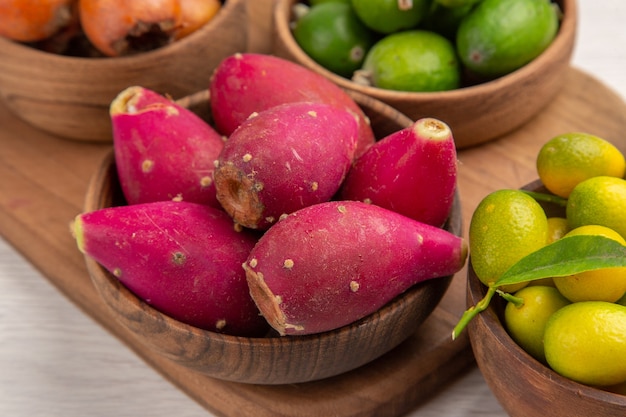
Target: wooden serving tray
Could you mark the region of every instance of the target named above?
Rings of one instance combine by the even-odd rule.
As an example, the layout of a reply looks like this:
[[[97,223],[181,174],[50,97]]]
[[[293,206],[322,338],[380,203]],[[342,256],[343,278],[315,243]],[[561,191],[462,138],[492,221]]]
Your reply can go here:
[[[111,146],[70,141],[50,136],[21,122],[0,103],[0,233],[31,262],[66,296],[125,343],[150,365],[207,409],[224,416],[314,416],[333,415],[339,417],[399,416],[414,409],[453,380],[474,362],[466,334],[454,342],[450,338],[450,332],[465,308],[465,269],[456,275],[446,296],[424,325],[404,343],[380,359],[347,374],[316,382],[283,386],[246,385],[215,380],[187,370],[146,350],[126,331],[113,320],[91,284],[83,260],[69,232],[69,222],[82,210],[84,194],[90,177]],[[536,178],[535,157],[541,145],[552,136],[570,131],[586,131],[608,139],[626,153],[626,105],[616,94],[591,77],[572,68],[566,75],[565,88],[545,110],[523,128],[499,140],[459,153],[459,187],[463,208],[465,236],[471,214],[478,203],[487,193],[500,188],[516,188]]]

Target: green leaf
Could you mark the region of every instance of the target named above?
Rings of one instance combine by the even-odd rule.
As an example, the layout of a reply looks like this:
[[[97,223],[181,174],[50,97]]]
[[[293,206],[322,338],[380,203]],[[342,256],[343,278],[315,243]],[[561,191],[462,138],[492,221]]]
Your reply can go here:
[[[575,235],[560,239],[526,256],[510,267],[498,280],[494,285],[499,286],[551,277],[565,276],[591,270],[614,267],[626,267],[626,246],[612,239],[598,235]]]
[[[550,203],[555,204],[561,207],[567,207],[567,199],[551,194],[544,193],[527,190],[521,190],[525,193],[532,197],[539,202],[546,202]]]

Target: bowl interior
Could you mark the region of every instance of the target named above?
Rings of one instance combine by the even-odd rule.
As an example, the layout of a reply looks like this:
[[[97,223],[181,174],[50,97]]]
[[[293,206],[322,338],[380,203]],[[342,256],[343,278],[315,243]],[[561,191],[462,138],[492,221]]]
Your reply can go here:
[[[225,56],[245,50],[248,42],[246,0],[227,0],[216,16],[204,26],[188,36],[161,48],[135,55],[111,58],[70,57],[46,52],[0,37],[0,97],[14,114],[33,126],[49,133],[68,139],[90,142],[111,142],[111,128],[109,116],[109,105],[119,92],[133,85],[139,85],[178,98],[191,94],[207,86],[212,71]]]
[[[300,0],[277,0],[273,15],[273,53],[296,62],[328,78],[345,89],[357,91],[376,98],[394,107],[414,120],[424,117],[436,117],[449,124],[453,131],[458,148],[471,147],[500,137],[523,125],[542,109],[556,95],[563,83],[563,71],[567,71],[575,42],[577,14],[576,0],[555,0],[563,12],[559,31],[553,42],[540,56],[516,71],[493,80],[466,86],[455,90],[439,92],[411,92],[395,91],[357,84],[326,69],[318,64],[301,49],[291,33],[290,22],[293,18],[292,6]]]
[[[332,331],[306,336],[277,336],[272,334],[261,338],[237,337],[198,329],[172,319],[142,302],[101,266],[89,258],[84,257],[93,283],[116,319],[137,336],[142,343],[172,360],[198,372],[220,379],[239,382],[261,384],[283,384],[313,381],[347,372],[369,362],[386,353],[410,336],[437,306],[452,280],[452,276],[417,284],[376,312],[354,323]],[[84,210],[89,211],[125,203],[117,175],[112,151],[103,161],[91,180],[86,196]],[[411,120],[389,107],[371,98],[354,93],[353,97],[369,117],[379,138],[411,124]],[[458,235],[462,232],[460,199],[457,192],[451,214],[445,226],[447,230]],[[201,114],[208,110],[205,92],[179,101]]]
[[[473,319],[468,328],[471,343],[477,363],[488,385],[505,410],[513,417],[544,415],[547,411],[549,416],[623,416],[626,409],[626,396],[583,385],[563,377],[529,355],[512,340],[503,325],[504,300],[497,296],[493,298],[488,309]],[[486,295],[486,288],[480,281],[472,268],[471,255],[468,269],[467,306],[475,305]],[[564,215],[563,208],[551,204],[541,203],[548,215]],[[537,180],[522,188],[533,191],[547,192],[541,181]]]

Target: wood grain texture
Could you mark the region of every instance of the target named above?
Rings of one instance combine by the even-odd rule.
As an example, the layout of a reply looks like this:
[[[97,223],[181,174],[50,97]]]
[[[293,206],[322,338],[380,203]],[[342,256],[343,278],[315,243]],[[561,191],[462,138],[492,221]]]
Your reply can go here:
[[[0,157],[5,162],[0,169],[4,179],[0,189],[0,228],[4,237],[42,271],[54,285],[81,308],[131,347],[149,364],[162,373],[205,407],[221,415],[277,416],[282,415],[327,415],[342,409],[345,415],[368,416],[381,407],[389,408],[391,415],[404,413],[428,397],[466,368],[472,361],[467,338],[451,343],[449,339],[449,331],[461,307],[464,288],[463,276],[456,277],[449,291],[458,300],[449,304],[452,310],[436,310],[415,336],[370,366],[366,366],[344,375],[318,382],[274,387],[223,382],[200,375],[146,350],[133,334],[113,320],[108,309],[100,299],[90,281],[84,263],[69,232],[69,223],[81,210],[88,180],[101,160],[111,150],[110,146],[72,142],[52,137],[31,128],[8,113],[5,108],[0,107],[0,119],[3,129],[0,133],[0,140],[3,144]],[[429,385],[421,387],[426,380]],[[302,400],[293,402],[294,397]]]
[[[41,269],[19,255],[6,239],[0,239],[0,332],[4,340],[0,345],[0,414],[8,416],[135,416],[139,415],[193,417],[218,415],[205,410],[205,403],[190,400],[185,389],[179,390],[142,361],[137,355],[81,311],[42,275],[53,269],[58,272],[69,269],[51,266]],[[54,238],[40,243],[28,237],[19,237],[20,233],[31,234],[32,225],[47,222],[31,220],[48,216],[46,210],[27,206],[45,204],[48,198],[58,199],[58,193],[49,192],[44,186],[28,185],[31,181],[47,183],[57,181],[31,178],[49,175],[48,168],[63,164],[37,161],[42,167],[29,163],[29,169],[13,170],[33,153],[15,159],[22,149],[41,144],[41,140],[30,138],[40,134],[31,129],[17,127],[10,116],[9,132],[24,135],[24,148],[12,142],[5,148],[6,135],[0,135],[0,233],[5,236],[11,235],[11,244],[21,241],[20,252],[44,250],[49,258],[61,252],[48,246],[56,244]],[[597,77],[626,98],[623,68],[626,64],[624,20],[626,9],[622,0],[605,0],[600,8],[595,2],[580,2],[580,27],[574,58],[574,65]],[[453,376],[424,401],[415,404],[406,416],[414,417],[503,417],[508,415],[497,402],[477,368],[473,366],[457,378]],[[568,82],[581,81],[590,91],[569,85],[564,96],[557,101],[563,110],[550,109],[549,121],[557,119],[557,127],[572,126],[566,119],[583,117],[572,125],[593,128],[596,115],[600,124],[617,117],[611,124],[623,127],[623,106],[611,93],[604,104],[606,87],[582,77],[567,77]],[[521,166],[526,173],[532,162],[526,157],[517,159],[510,156],[502,175],[514,175],[509,179],[493,179],[495,185],[510,184],[519,186],[515,176]],[[253,415],[254,405],[236,400],[228,407],[222,390],[217,390],[214,401],[233,416]],[[72,152],[72,158],[87,158],[86,162],[74,161],[77,165],[85,164],[79,173],[86,173],[92,151],[70,151],[65,146],[55,152],[58,142],[48,140],[41,153]],[[461,179],[464,183],[480,183],[479,167],[472,166]],[[488,164],[498,155],[508,155],[505,146],[498,151],[486,148],[483,163]],[[6,109],[0,106],[0,130],[4,129],[7,119]],[[247,1],[260,11],[269,0]],[[462,299],[444,298],[443,304],[464,303],[464,294]],[[253,20],[250,27],[264,26],[265,22]],[[617,109],[605,116],[603,112],[614,104]],[[479,198],[467,192],[463,197],[474,201]],[[491,187],[472,187],[477,194]],[[385,416],[385,407],[380,407],[377,415]],[[200,396],[209,396],[210,385]],[[77,182],[80,189],[86,180]],[[464,280],[457,282],[464,288]],[[8,197],[8,191],[17,193]]]
[[[252,1],[248,0],[246,2],[249,33],[248,40],[248,50],[261,53],[270,53],[272,49],[272,38],[267,35],[271,32],[272,22],[271,16],[273,8],[273,0],[256,0]]]
[[[106,306],[99,299],[89,279],[84,262],[69,233],[69,222],[81,210],[88,181],[100,161],[111,148],[107,145],[79,143],[48,136],[18,120],[4,107],[0,107],[0,161],[0,228],[2,235],[45,275],[60,291],[134,350],[148,363],[205,407],[218,415],[233,416],[309,416],[327,415],[364,416],[402,414],[413,409],[454,380],[473,360],[463,339],[459,343],[450,341],[449,334],[465,306],[465,276],[463,272],[456,275],[447,294],[433,314],[416,334],[389,354],[372,363],[342,376],[318,382],[274,387],[221,382],[189,371],[169,361],[147,352],[131,334],[112,320]],[[489,192],[497,188],[517,187],[535,178],[534,158],[542,143],[556,134],[574,130],[587,130],[617,143],[622,151],[626,151],[620,138],[626,126],[626,114],[623,101],[610,90],[587,75],[570,69],[566,75],[566,86],[553,103],[521,130],[515,132],[503,139],[459,153],[459,183],[465,228],[476,204]],[[591,100],[586,91],[595,92]]]

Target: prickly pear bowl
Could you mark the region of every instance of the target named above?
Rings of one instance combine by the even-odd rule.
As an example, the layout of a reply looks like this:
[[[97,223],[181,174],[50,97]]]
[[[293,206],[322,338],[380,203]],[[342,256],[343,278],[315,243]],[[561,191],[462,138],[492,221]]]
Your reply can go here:
[[[218,379],[246,383],[275,385],[307,382],[331,377],[353,370],[385,354],[412,335],[435,308],[447,290],[453,276],[431,280],[415,285],[372,314],[338,329],[309,335],[281,336],[272,331],[262,337],[233,336],[200,329],[178,321],[158,311],[137,297],[98,263],[86,256],[85,260],[92,282],[110,311],[113,318],[135,335],[145,347],[185,367]],[[90,182],[85,200],[85,211],[126,204],[117,176],[114,154],[110,153],[104,158]],[[412,124],[411,120],[390,107],[371,98],[356,93],[352,96],[370,119],[378,138]],[[444,228],[459,236],[462,230],[460,201],[457,192],[451,213]],[[208,115],[209,109],[203,93],[179,101],[201,115]]]
[[[556,0],[563,13],[558,33],[548,48],[539,56],[518,70],[493,80],[476,84],[470,83],[457,89],[438,92],[413,92],[388,90],[360,84],[327,70],[308,56],[295,40],[290,25],[295,15],[292,7],[301,0],[277,0],[273,13],[274,33],[273,54],[296,62],[328,78],[341,87],[363,93],[389,104],[415,120],[426,115],[441,119],[453,129],[458,148],[466,148],[497,139],[522,126],[542,110],[554,97],[563,85],[563,72],[567,70],[574,48],[576,32],[577,10],[575,0]]]
[[[111,127],[108,113],[110,101],[123,89],[131,85],[142,85],[175,98],[182,98],[207,86],[211,71],[224,57],[247,49],[246,4],[245,0],[227,0],[212,20],[190,35],[158,49],[133,55],[108,58],[100,57],[77,57],[48,52],[0,37],[0,98],[14,114],[31,125],[46,132],[68,139],[90,142],[111,142]]]
[[[617,394],[578,383],[561,376],[542,363],[536,360],[515,343],[504,326],[504,300],[500,297],[494,297],[486,310],[477,315],[469,324],[468,329],[471,343],[477,363],[489,387],[508,414],[513,417],[520,417],[544,414],[557,417],[566,416],[622,416],[626,407],[626,396]],[[485,295],[487,290],[485,285],[481,283],[473,270],[470,257],[468,269],[467,306],[476,305]],[[564,209],[555,204],[540,202],[548,216],[564,216]],[[549,193],[539,179],[526,185],[522,189],[543,193]]]

